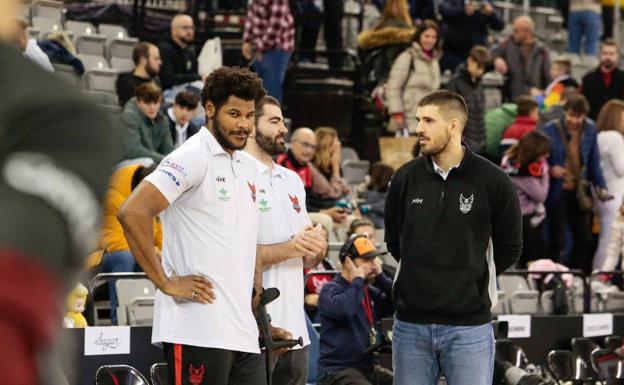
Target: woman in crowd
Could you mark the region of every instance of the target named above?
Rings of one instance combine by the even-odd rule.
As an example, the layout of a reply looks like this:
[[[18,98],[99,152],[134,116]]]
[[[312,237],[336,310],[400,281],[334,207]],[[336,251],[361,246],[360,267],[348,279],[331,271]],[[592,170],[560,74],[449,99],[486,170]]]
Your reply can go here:
[[[597,200],[594,206],[600,218],[600,232],[598,245],[592,265],[592,269],[601,269],[605,263],[606,253],[613,221],[619,210],[624,194],[624,102],[620,100],[611,100],[602,107],[597,120],[598,132],[598,144],[600,156],[600,163],[607,185],[609,193],[615,198],[607,201]]]
[[[624,250],[624,204],[621,200],[617,202],[619,206],[612,224],[606,251],[606,256],[600,270],[605,271],[615,271],[620,264],[620,258]]]
[[[372,29],[363,31],[358,36],[358,46],[363,49],[370,49],[388,45],[401,44],[408,44],[411,40],[415,31],[412,20],[409,14],[409,8],[406,0],[389,0],[385,6],[382,15],[377,23]]]
[[[335,129],[328,127],[320,127],[315,130],[317,145],[317,150],[313,162],[315,167],[330,184],[334,187],[334,191],[340,194],[333,194],[327,198],[339,199],[341,197],[350,193],[349,187],[341,175],[341,143]]]
[[[416,30],[411,46],[399,55],[392,66],[387,84],[388,111],[391,116],[387,131],[394,132],[404,132],[406,128],[414,135],[418,123],[415,116],[417,105],[422,97],[440,88],[440,69],[438,59],[440,55],[440,45],[439,28],[436,22],[426,19]]]
[[[530,131],[521,138],[518,143],[506,151],[501,163],[501,167],[511,178],[517,190],[521,208],[523,227],[523,247],[518,266],[525,269],[528,262],[540,258],[545,248],[541,235],[541,229],[545,214],[544,202],[547,196],[549,187],[549,175],[547,158],[550,152],[550,139],[540,131]]]

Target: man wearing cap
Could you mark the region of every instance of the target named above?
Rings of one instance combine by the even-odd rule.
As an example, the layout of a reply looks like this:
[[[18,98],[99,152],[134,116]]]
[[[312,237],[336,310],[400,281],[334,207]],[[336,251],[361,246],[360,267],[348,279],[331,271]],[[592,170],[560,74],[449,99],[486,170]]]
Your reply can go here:
[[[385,253],[377,250],[371,240],[362,234],[351,238],[343,245],[339,257],[343,267],[342,273],[331,282],[325,285],[320,294],[318,309],[321,323],[320,344],[320,357],[318,363],[319,385],[366,384],[392,384],[392,375],[375,364],[372,353],[364,354],[367,348],[379,341],[377,323],[384,308],[391,307],[392,280],[382,272],[380,260],[376,257]]]
[[[258,205],[259,221],[257,241],[259,245],[267,245],[284,243],[298,236],[299,231],[312,230],[307,234],[314,235],[313,242],[319,242],[317,246],[323,249],[318,255],[302,257],[303,253],[293,253],[280,256],[275,253],[266,253],[258,255],[256,262],[258,267],[263,273],[263,287],[274,287],[280,290],[280,296],[266,307],[273,323],[291,332],[295,338],[303,337],[303,346],[294,348],[279,356],[272,375],[273,385],[305,385],[307,377],[308,347],[310,342],[305,319],[304,298],[301,294],[304,290],[303,267],[309,268],[317,265],[325,255],[327,244],[321,232],[321,225],[312,228],[305,204],[306,194],[302,180],[297,173],[275,163],[272,158],[286,151],[285,137],[288,131],[283,118],[279,101],[267,94],[256,103],[255,114],[256,127],[255,132],[248,140],[243,153],[256,165],[259,175],[254,188]]]

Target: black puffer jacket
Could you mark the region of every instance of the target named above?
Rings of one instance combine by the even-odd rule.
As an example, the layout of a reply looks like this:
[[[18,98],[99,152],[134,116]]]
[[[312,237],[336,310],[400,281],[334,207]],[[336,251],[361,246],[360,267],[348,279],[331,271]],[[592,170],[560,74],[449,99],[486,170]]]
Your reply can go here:
[[[485,122],[484,118],[485,112],[485,98],[483,88],[480,79],[473,81],[467,69],[465,64],[461,64],[458,68],[453,76],[446,85],[446,89],[460,94],[466,101],[468,109],[468,120],[464,129],[463,140],[473,152],[480,153],[483,151],[486,137],[485,130]]]

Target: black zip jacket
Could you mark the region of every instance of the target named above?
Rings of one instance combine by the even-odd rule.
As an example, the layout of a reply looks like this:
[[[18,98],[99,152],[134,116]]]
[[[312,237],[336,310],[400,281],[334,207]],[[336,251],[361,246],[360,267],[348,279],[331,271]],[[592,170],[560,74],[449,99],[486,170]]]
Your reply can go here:
[[[521,254],[522,224],[518,196],[510,178],[495,165],[466,148],[464,158],[458,167],[450,171],[446,181],[435,172],[430,157],[421,156],[402,166],[394,175],[387,194],[385,213],[385,238],[389,252],[400,262],[393,288],[393,298],[398,317],[401,321],[424,324],[477,325],[491,321],[491,303],[488,292],[489,277],[486,252],[491,237],[493,244],[494,259],[497,275],[513,265]]]

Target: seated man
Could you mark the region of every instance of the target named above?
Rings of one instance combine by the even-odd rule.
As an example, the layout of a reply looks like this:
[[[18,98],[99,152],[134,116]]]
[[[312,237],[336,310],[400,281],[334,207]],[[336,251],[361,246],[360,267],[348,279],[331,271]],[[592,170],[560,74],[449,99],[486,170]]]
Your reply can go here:
[[[137,86],[146,82],[153,82],[160,87],[160,81],[158,77],[161,65],[161,59],[158,47],[150,43],[144,42],[140,42],[135,45],[132,56],[135,67],[133,71],[120,74],[116,82],[116,86],[119,105],[122,107],[134,96]]]
[[[182,91],[176,95],[174,105],[167,110],[167,116],[169,123],[172,140],[176,149],[189,138],[199,131],[199,127],[191,121],[197,108],[199,101],[199,96],[189,91]]]
[[[194,38],[194,23],[191,16],[179,14],[172,19],[170,27],[170,38],[162,42],[159,46],[163,62],[161,76],[163,89],[168,90],[174,86],[192,82],[200,79],[198,72],[198,60],[193,46]]]
[[[99,246],[103,253],[93,255],[97,258],[88,261],[89,266],[97,268],[98,272],[130,272],[141,271],[130,251],[122,226],[116,216],[123,203],[139,183],[156,168],[156,164],[146,167],[137,164],[121,167],[111,177],[109,188],[105,196],[103,218]],[[117,325],[117,295],[114,281],[109,281],[109,288],[111,307],[111,320],[113,325]],[[154,235],[154,247],[160,251],[162,247],[162,231],[160,221],[156,219],[153,221]],[[101,255],[101,259],[96,257]]]
[[[171,137],[167,120],[160,112],[162,97],[161,89],[153,83],[149,82],[139,85],[135,92],[136,96],[127,103],[122,114],[123,127],[122,134],[122,140],[124,155],[124,159],[131,159],[145,157],[151,158],[154,162],[158,163],[168,154],[175,149]]]
[[[392,280],[384,274],[376,257],[384,253],[377,250],[369,239],[364,236],[355,236],[344,244],[339,257],[343,267],[342,273],[331,282],[326,284],[321,291],[318,306],[321,324],[320,343],[320,357],[318,363],[319,385],[357,384],[392,384],[392,374],[374,363],[373,353],[365,354],[366,349],[378,342],[377,330],[379,330],[378,323],[383,307],[391,307]]]

